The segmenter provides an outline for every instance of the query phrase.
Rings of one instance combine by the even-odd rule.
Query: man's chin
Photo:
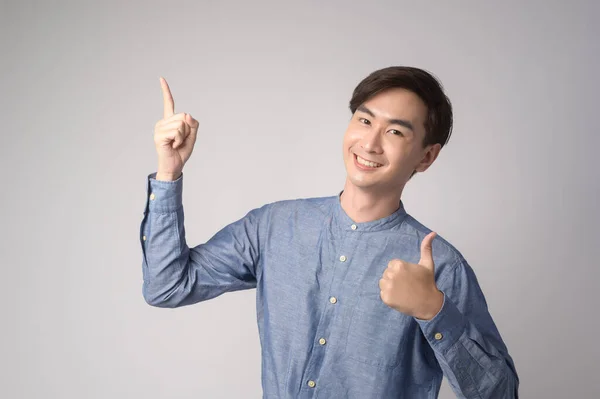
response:
[[[396,182],[374,178],[376,176],[362,176],[358,177],[355,175],[347,175],[346,180],[346,186],[351,185],[356,189],[364,192],[375,193],[383,194],[392,191],[397,191],[399,187],[403,187],[405,183]]]
[[[349,184],[350,184],[356,188],[362,190],[377,190],[381,188],[382,184],[381,182],[374,179],[370,179],[368,178],[364,179],[360,179],[352,176],[347,176],[347,180]]]

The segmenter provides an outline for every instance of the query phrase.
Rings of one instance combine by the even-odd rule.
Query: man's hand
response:
[[[174,114],[174,101],[168,85],[165,79],[161,77],[160,79],[163,95],[163,101],[164,111],[163,118],[156,123],[155,127],[154,140],[156,149],[158,156],[158,167],[156,177],[157,180],[175,180],[181,175],[183,167],[191,155],[196,140],[199,123],[190,114],[184,113]]]
[[[405,314],[424,320],[428,320],[434,317],[442,307],[445,295],[437,288],[434,275],[435,267],[432,254],[432,242],[437,233],[432,232],[423,239],[421,246],[421,257],[418,265],[398,259],[392,259],[379,282],[381,300],[388,306]]]

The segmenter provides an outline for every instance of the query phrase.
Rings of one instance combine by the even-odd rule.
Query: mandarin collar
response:
[[[366,222],[358,223],[352,220],[344,210],[341,205],[341,196],[343,190],[333,199],[335,200],[334,211],[334,218],[344,231],[369,232],[376,231],[389,230],[398,225],[402,222],[407,214],[404,207],[402,200],[400,200],[398,209],[388,216],[375,220]]]

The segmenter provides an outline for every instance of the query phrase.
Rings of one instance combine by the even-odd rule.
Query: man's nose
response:
[[[366,152],[373,153],[382,153],[381,142],[381,130],[373,128],[375,129],[370,129],[370,131],[366,132],[362,139],[360,144],[362,149]]]

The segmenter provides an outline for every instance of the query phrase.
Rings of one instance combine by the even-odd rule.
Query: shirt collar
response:
[[[405,210],[402,200],[400,200],[398,209],[388,216],[375,220],[367,222],[358,223],[352,220],[344,210],[341,205],[341,196],[343,189],[334,199],[334,219],[344,231],[368,232],[385,230],[389,230],[398,225],[402,222],[407,214]]]

